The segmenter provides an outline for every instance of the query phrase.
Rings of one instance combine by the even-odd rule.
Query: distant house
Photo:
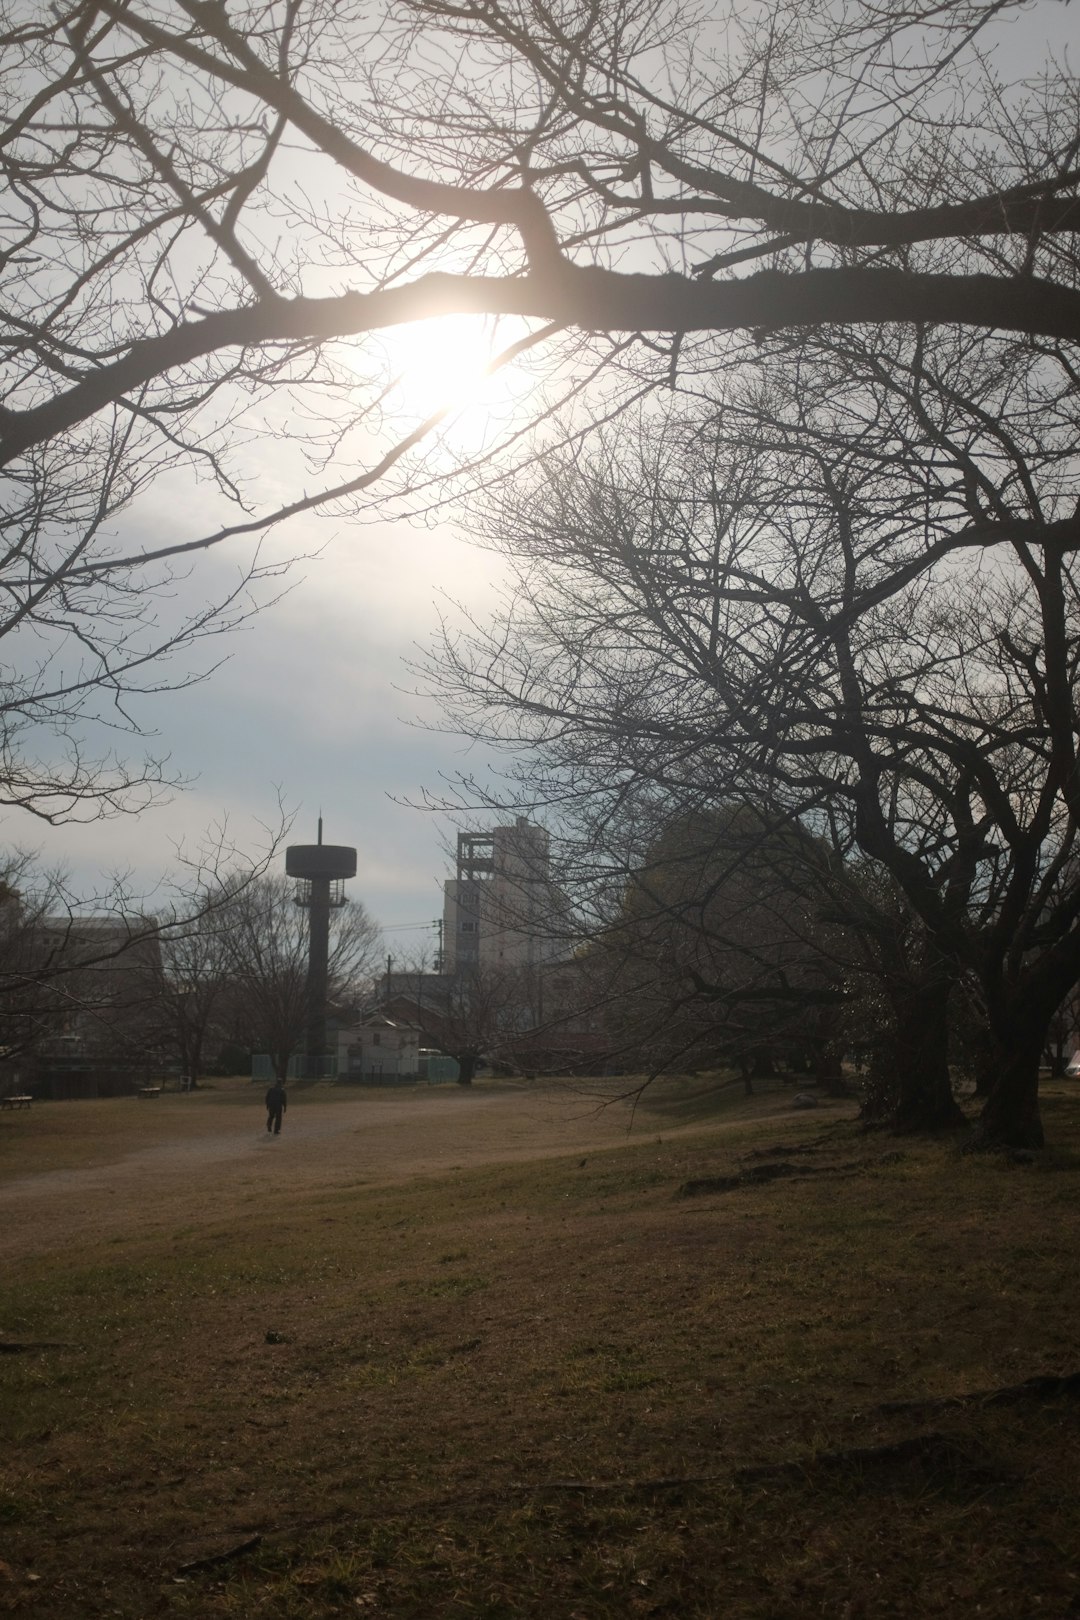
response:
[[[421,1031],[416,1024],[391,1018],[383,1011],[371,1011],[361,1016],[359,1020],[338,1030],[337,1075],[339,1079],[365,1083],[416,1082],[420,1073]]]
[[[107,1095],[135,1090],[161,1068],[162,1056],[160,943],[152,919],[144,917],[44,917],[33,924],[30,960],[22,969],[19,988],[5,999],[19,1004],[29,1033],[23,1060],[29,1087],[36,1094],[58,1097]]]
[[[605,1072],[616,1060],[618,1041],[606,1024],[611,991],[591,958],[579,956],[506,971],[477,969],[457,975],[407,973],[389,974],[380,1012],[389,1019],[419,1027],[423,1046],[458,1054],[470,1050],[495,1067],[527,1074]]]

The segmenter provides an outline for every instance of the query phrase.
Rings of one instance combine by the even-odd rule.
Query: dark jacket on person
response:
[[[280,1082],[275,1082],[267,1091],[265,1101],[268,1112],[272,1114],[283,1112],[287,1109],[287,1095],[284,1088]]]

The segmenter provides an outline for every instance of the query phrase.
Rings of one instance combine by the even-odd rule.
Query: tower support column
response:
[[[309,923],[304,1074],[306,1078],[322,1078],[328,1070],[327,1035],[327,1002],[330,911],[345,903],[343,886],[345,879],[355,876],[357,860],[356,848],[322,844],[322,821],[319,817],[319,842],[314,845],[297,845],[286,848],[286,873],[297,880],[296,901],[308,910]]]

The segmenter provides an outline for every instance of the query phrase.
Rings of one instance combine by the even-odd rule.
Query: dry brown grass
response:
[[[599,1114],[563,1093],[509,1088],[418,1096],[376,1122],[376,1099],[297,1099],[281,1143],[256,1148],[244,1097],[140,1104],[74,1104],[14,1117],[38,1173],[0,1191],[0,1223],[37,1222],[38,1240],[14,1239],[0,1318],[4,1338],[60,1344],[3,1356],[0,1608],[37,1616],[318,1617],[355,1614],[443,1620],[576,1620],[590,1616],[845,1617],[1080,1615],[1080,1541],[1075,1522],[1080,1406],[1066,1398],[888,1412],[885,1403],[968,1393],[1080,1367],[1073,1265],[1080,1211],[1080,1098],[1063,1088],[1045,1107],[1054,1147],[1038,1165],[959,1156],[953,1148],[859,1136],[845,1109],[791,1115],[782,1095],[714,1106],[685,1085],[645,1100],[629,1140],[624,1109]],[[745,1169],[755,1150],[811,1146],[788,1162],[815,1173],[696,1199],[676,1196],[684,1181]],[[936,1435],[910,1456],[821,1458]],[[57,1121],[85,1117],[83,1163]],[[50,1130],[65,1170],[44,1190]],[[242,1120],[246,1159],[217,1152]],[[803,1465],[787,1473],[740,1473],[792,1460]],[[141,1143],[116,1132],[131,1120]]]

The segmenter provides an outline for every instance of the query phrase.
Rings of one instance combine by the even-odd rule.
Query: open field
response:
[[[1075,1261],[1080,1220],[1080,1086],[1052,1088],[1044,1109],[1052,1148],[1030,1165],[859,1133],[845,1105],[792,1113],[789,1093],[708,1096],[686,1083],[602,1108],[588,1087],[488,1085],[358,1093],[321,1087],[293,1095],[282,1138],[269,1141],[253,1088],[229,1085],[191,1097],[48,1104],[0,1118],[0,1613],[76,1617],[413,1617],[417,1620],[583,1620],[611,1616],[861,1620],[910,1616],[1080,1617],[1080,1381],[1015,1390],[1025,1379],[1080,1371]],[[739,1176],[740,1182],[679,1196],[688,1181]],[[1006,1388],[999,1400],[948,1400]]]

